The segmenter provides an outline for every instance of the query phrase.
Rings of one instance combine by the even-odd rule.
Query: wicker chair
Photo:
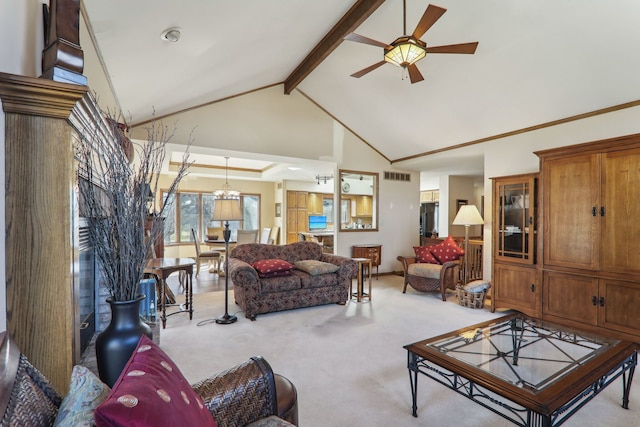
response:
[[[406,293],[407,285],[409,285],[419,292],[431,292],[440,290],[443,301],[446,301],[446,289],[450,289],[455,290],[458,283],[459,273],[459,261],[450,261],[436,267],[436,265],[429,265],[434,269],[438,269],[440,274],[436,277],[426,277],[422,275],[411,274],[414,268],[409,267],[417,262],[415,256],[398,256],[396,259],[402,263],[404,272],[404,282],[403,293]]]
[[[258,423],[265,426],[289,426],[298,424],[297,393],[295,387],[288,379],[273,372],[269,364],[261,357],[253,357],[243,363],[191,386],[195,392],[200,396],[220,427],[233,426],[244,426],[251,423]],[[62,399],[46,378],[27,360],[7,332],[0,332],[0,426],[52,426],[56,417]]]

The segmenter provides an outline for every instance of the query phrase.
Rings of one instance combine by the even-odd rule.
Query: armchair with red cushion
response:
[[[443,241],[437,240],[430,244],[419,246],[414,246],[414,256],[398,256],[397,258],[403,265],[404,282],[403,293],[406,293],[407,285],[421,292],[427,292],[440,291],[443,301],[446,301],[446,289],[455,290],[459,279],[460,258],[464,255],[464,250],[457,245],[453,238],[449,236]]]

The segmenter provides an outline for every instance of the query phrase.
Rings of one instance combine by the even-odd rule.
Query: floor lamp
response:
[[[240,207],[239,199],[235,198],[228,198],[223,197],[215,200],[214,211],[212,217],[212,221],[225,221],[223,235],[225,243],[225,314],[215,319],[215,322],[219,324],[229,324],[237,321],[237,316],[228,314],[228,299],[229,277],[229,243],[231,232],[229,228],[229,221],[237,221],[242,220],[242,214]]]
[[[462,205],[452,223],[454,225],[465,225],[465,250],[464,281],[465,286],[468,282],[468,251],[469,229],[470,225],[480,225],[485,224],[475,205]]]

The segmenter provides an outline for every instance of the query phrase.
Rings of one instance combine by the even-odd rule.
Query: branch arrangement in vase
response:
[[[115,301],[127,301],[135,299],[151,247],[162,231],[162,221],[153,221],[150,236],[145,234],[145,223],[149,214],[149,194],[158,195],[158,182],[166,154],[166,147],[175,135],[176,125],[171,128],[156,120],[152,121],[147,129],[147,140],[143,142],[130,142],[113,116],[106,112],[107,120],[102,121],[100,126],[85,129],[79,136],[76,155],[79,161],[79,186],[81,215],[89,219],[89,239],[95,249],[97,258],[104,274],[104,284],[108,289],[111,299]],[[158,206],[153,207],[153,214],[162,217],[167,207],[167,202],[172,200],[180,182],[186,176],[189,165],[189,147],[192,141],[190,135],[181,164]],[[134,153],[132,162],[127,152],[127,146],[132,146]]]

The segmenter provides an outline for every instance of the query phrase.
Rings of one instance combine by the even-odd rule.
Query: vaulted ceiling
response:
[[[122,109],[130,113],[134,124],[149,119],[151,104],[160,116],[220,100],[279,83],[284,90],[299,91],[393,162],[472,143],[499,135],[640,100],[640,26],[640,3],[636,0],[545,0],[525,1],[503,0],[441,0],[435,4],[448,10],[422,37],[429,47],[476,41],[480,43],[474,55],[429,54],[417,64],[425,80],[412,85],[401,69],[388,63],[358,79],[349,75],[383,59],[381,47],[341,40],[345,33],[353,32],[388,44],[403,34],[403,1],[287,0],[191,0],[179,2],[172,0],[83,0],[98,46]],[[406,0],[408,33],[412,32],[428,5],[429,0]],[[173,44],[160,39],[163,30],[173,27],[180,28],[181,40]],[[480,151],[471,149],[469,153],[475,165],[481,157]],[[411,168],[420,168],[420,162],[413,161]]]

